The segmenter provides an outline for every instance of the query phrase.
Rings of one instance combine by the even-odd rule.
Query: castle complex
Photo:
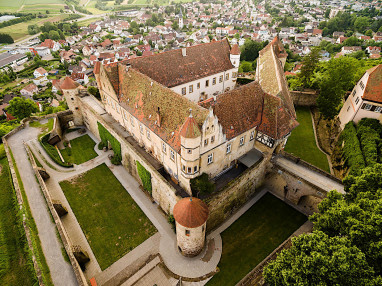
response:
[[[97,64],[94,71],[103,104],[82,94],[81,87],[69,78],[64,79],[62,88],[69,107],[73,114],[74,125],[86,125],[96,136],[100,136],[96,125],[100,124],[110,131],[121,144],[122,164],[136,176],[136,161],[145,164],[133,149],[135,144],[146,151],[146,155],[159,163],[171,178],[171,182],[177,184],[192,198],[190,180],[204,173],[212,180],[231,170],[240,163],[251,169],[262,159],[261,166],[250,175],[253,187],[260,185],[266,173],[266,167],[272,154],[280,151],[292,130],[298,125],[293,103],[289,93],[283,69],[287,55],[282,45],[277,37],[259,53],[256,72],[256,80],[246,85],[235,87],[240,55],[239,49],[237,45],[231,47],[227,40],[218,41],[150,56],[130,59],[126,61],[105,65]],[[208,207],[201,201],[195,198],[181,200],[172,187],[162,180],[155,169],[151,169],[153,186],[152,195],[165,212],[170,214],[174,213],[178,234],[178,247],[185,256],[193,256],[203,249],[207,217],[217,218],[217,212],[209,213]],[[252,191],[243,191],[244,197],[249,197]],[[198,218],[193,218],[193,214],[197,214]],[[189,213],[187,218],[183,212]],[[135,143],[130,145],[132,139]]]

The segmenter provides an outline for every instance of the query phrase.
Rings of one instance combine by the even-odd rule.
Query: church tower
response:
[[[179,29],[183,29],[184,25],[183,19],[182,8],[180,8],[180,12],[178,16],[179,17],[178,19],[178,23]]]
[[[174,207],[173,213],[176,224],[177,243],[178,249],[182,255],[189,257],[197,256],[203,249],[205,244],[206,224],[209,213],[208,206],[204,202],[197,198],[191,197],[180,199]]]

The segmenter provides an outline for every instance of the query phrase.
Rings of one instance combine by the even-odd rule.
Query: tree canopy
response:
[[[28,117],[33,113],[38,111],[38,108],[35,102],[30,99],[27,99],[23,97],[15,97],[9,102],[9,106],[7,107],[7,111],[15,117],[20,120],[24,118]]]

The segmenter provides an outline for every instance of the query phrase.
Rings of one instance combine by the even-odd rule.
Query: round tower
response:
[[[73,113],[73,119],[74,123],[76,126],[83,125],[82,112],[81,114],[80,104],[78,98],[78,89],[81,85],[74,81],[69,77],[66,77],[63,81],[60,87],[62,88],[64,98],[65,98],[69,108]]]
[[[232,65],[236,68],[238,68],[240,64],[240,50],[238,44],[234,44],[231,49],[230,54],[230,58]]]
[[[203,250],[205,242],[206,224],[209,212],[208,207],[204,202],[197,198],[191,197],[185,198],[178,201],[173,210],[173,214],[176,222],[177,244],[178,248],[182,255],[189,257],[192,257],[197,255]]]

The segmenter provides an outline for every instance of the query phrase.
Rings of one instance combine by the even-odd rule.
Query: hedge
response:
[[[361,144],[361,147],[365,161],[367,166],[371,166],[377,163],[378,163],[378,149],[381,139],[378,132],[375,130],[367,126],[361,126],[358,126],[357,134]]]
[[[45,135],[40,139],[40,143],[41,145],[53,161],[59,165],[65,167],[73,167],[73,164],[68,162],[62,162],[57,150],[56,149],[56,148],[48,143],[48,141],[50,133],[49,133]]]
[[[121,149],[121,145],[119,141],[112,135],[110,133],[101,123],[97,122],[99,134],[102,142],[103,144],[103,146],[108,146],[108,143],[109,141],[111,145],[114,152],[114,156],[116,157],[115,161],[121,162],[122,160]]]
[[[151,194],[152,193],[152,189],[151,176],[150,172],[145,169],[137,160],[136,162],[137,166],[138,174],[142,182],[143,186],[143,188]]]
[[[343,151],[343,156],[346,161],[349,168],[349,174],[353,174],[355,175],[359,173],[366,166],[364,158],[362,152],[359,140],[358,141],[357,132],[354,124],[351,120],[351,122],[347,123],[341,135],[339,142],[344,142]]]

